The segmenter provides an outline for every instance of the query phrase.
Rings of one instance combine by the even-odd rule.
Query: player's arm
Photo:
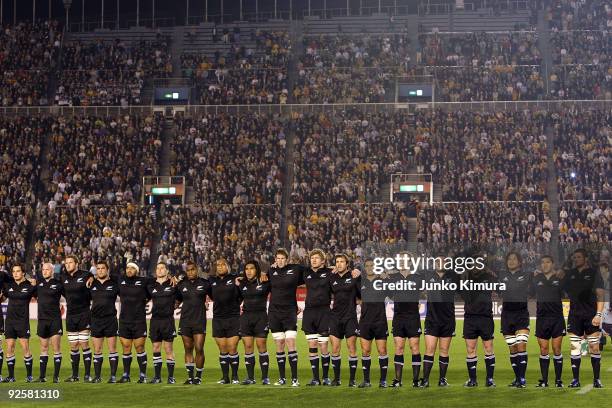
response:
[[[605,302],[605,290],[604,288],[605,286],[601,275],[598,271],[595,276],[594,289],[597,301],[597,310],[595,315],[592,321],[593,326],[599,327],[602,321]]]

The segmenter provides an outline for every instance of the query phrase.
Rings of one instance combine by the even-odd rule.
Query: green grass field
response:
[[[374,387],[367,389],[348,388],[348,365],[345,359],[342,366],[343,386],[338,388],[322,387],[311,388],[304,385],[312,377],[307,357],[307,345],[302,332],[298,337],[300,357],[300,379],[303,384],[300,388],[267,386],[217,385],[216,381],[221,377],[218,361],[218,351],[212,337],[206,339],[206,361],[202,386],[182,386],[186,374],[183,364],[182,342],[178,338],[175,342],[177,366],[175,374],[181,385],[123,384],[26,384],[21,351],[17,350],[17,363],[16,374],[18,382],[13,384],[0,384],[0,407],[27,406],[40,403],[31,401],[8,401],[8,389],[26,389],[33,388],[60,389],[62,400],[40,402],[41,406],[82,407],[103,407],[121,406],[134,407],[189,406],[193,405],[234,407],[239,406],[308,406],[312,407],[337,406],[401,406],[432,403],[444,407],[468,406],[473,407],[503,407],[508,406],[559,407],[574,406],[587,404],[592,407],[608,406],[612,400],[612,348],[609,343],[604,350],[602,362],[602,381],[606,389],[591,389],[592,375],[589,357],[583,357],[581,375],[583,389],[536,389],[535,385],[539,377],[538,348],[535,338],[530,337],[529,350],[528,389],[507,388],[513,376],[508,357],[508,351],[501,335],[497,335],[495,344],[497,361],[495,376],[498,388],[488,389],[484,387],[484,363],[481,350],[478,371],[480,387],[466,390],[462,385],[467,377],[463,339],[458,335],[451,346],[451,359],[447,377],[451,386],[441,390],[436,386],[438,377],[437,360],[432,371],[432,386],[428,389],[414,389],[408,386],[398,389],[381,389]],[[564,347],[564,383],[568,385],[572,374],[569,359],[569,342]],[[70,364],[67,342],[64,337],[64,357],[61,376],[62,380],[70,375]],[[273,343],[270,337],[268,345],[271,357],[270,376],[275,381],[277,374]],[[34,377],[38,375],[38,339],[34,336],[31,343],[35,358]],[[377,360],[372,361],[372,380],[377,383],[379,374]],[[411,369],[408,363],[404,370],[405,384],[410,382]],[[152,357],[148,341],[149,364],[148,375],[153,375]],[[242,378],[246,375],[240,346],[241,360],[240,374]],[[102,377],[108,378],[108,363],[106,359]],[[392,338],[389,339],[389,356],[393,355]],[[135,358],[132,367],[133,376],[138,370]],[[389,382],[393,376],[392,360],[389,369]],[[457,333],[461,333],[462,322],[458,321]],[[36,322],[32,321],[31,328],[35,333]],[[552,362],[549,375],[554,378]],[[257,365],[256,377],[259,382],[259,369]],[[356,378],[361,381],[360,367]],[[47,371],[52,373],[52,360]],[[2,372],[6,376],[6,364]],[[496,332],[500,322],[496,321]],[[165,365],[162,372],[166,376]]]

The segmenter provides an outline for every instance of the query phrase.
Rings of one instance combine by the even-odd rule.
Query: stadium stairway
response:
[[[32,212],[31,221],[28,223],[26,235],[26,242],[25,265],[31,266],[35,251],[36,233],[36,227],[38,224],[37,202],[41,201],[42,205],[46,205],[46,191],[48,191],[48,185],[51,175],[49,163],[49,153],[51,148],[52,142],[50,135],[46,135],[49,137],[43,137],[42,142],[39,159],[40,171],[40,176],[36,181],[34,188],[34,192],[36,200],[32,205]]]
[[[407,250],[411,253],[416,254],[418,245],[417,238],[417,233],[418,225],[416,217],[412,217],[407,220],[408,225],[408,229]]]
[[[545,79],[546,89],[546,94],[549,95],[549,79],[550,75],[548,73],[553,66],[552,57],[552,53],[550,43],[550,32],[545,17],[545,10],[539,10],[538,13],[537,27],[538,39],[538,44],[537,44],[542,56],[541,70],[540,74]]]
[[[172,34],[170,45],[170,50],[172,61],[172,77],[176,78],[178,77],[182,77],[181,60],[181,56],[183,52],[184,45],[185,31],[186,26],[176,26]]]
[[[283,246],[288,249],[289,245],[287,234],[287,221],[291,216],[291,190],[293,185],[294,175],[294,165],[293,167],[295,146],[297,138],[293,123],[289,121],[288,131],[286,134],[287,139],[285,157],[285,166],[284,171],[285,177],[282,196],[281,205],[282,210],[280,227],[281,229],[281,234],[280,238]],[[292,50],[288,66],[288,89],[292,90],[296,81],[297,69],[299,58],[303,51],[304,46],[302,41],[303,37],[304,29],[303,21],[293,21],[290,30],[291,43],[295,45]],[[290,90],[289,95],[289,103],[293,103],[293,94]]]
[[[559,194],[557,180],[557,175],[554,157],[554,132],[552,127],[547,127],[545,131],[547,138],[547,197],[549,204],[550,217],[553,225],[553,229],[551,238],[551,242],[555,245],[552,249],[553,256],[556,262],[560,262],[559,241]]]
[[[175,159],[173,151],[174,142],[177,129],[173,119],[165,119],[162,125],[161,140],[162,141],[158,175],[163,176],[167,176],[171,175],[171,167]],[[156,232],[152,238],[150,259],[152,260],[149,265],[148,275],[152,276],[154,275],[158,253],[159,244],[161,239],[161,225],[159,221],[163,218],[160,216],[159,209],[151,207],[152,214],[153,224],[153,228]]]

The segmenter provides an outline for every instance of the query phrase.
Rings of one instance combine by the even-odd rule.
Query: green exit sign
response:
[[[424,190],[424,185],[418,184],[420,185],[400,185],[399,191],[402,192],[423,192]]]
[[[152,195],[175,195],[176,193],[176,188],[174,187],[153,187],[151,191]]]
[[[178,92],[174,92],[172,93],[168,93],[164,94],[164,98],[167,99],[172,99],[176,100],[179,99],[179,94]]]

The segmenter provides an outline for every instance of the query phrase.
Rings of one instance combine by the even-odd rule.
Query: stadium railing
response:
[[[149,114],[162,109],[175,108],[190,114],[224,113],[237,114],[249,113],[272,114],[296,114],[325,112],[329,113],[342,112],[348,109],[358,109],[366,113],[391,112],[397,109],[439,109],[449,111],[455,111],[460,110],[490,112],[498,111],[547,110],[556,110],[570,108],[593,109],[601,109],[612,108],[612,100],[603,100],[544,100],[449,102],[395,103],[345,103],[323,104],[275,104],[231,105],[151,105],[122,107],[118,106],[47,106],[25,107],[0,107],[0,114],[7,116],[42,115],[46,114],[51,115],[71,116],[80,115],[96,115],[111,116],[125,114]]]

